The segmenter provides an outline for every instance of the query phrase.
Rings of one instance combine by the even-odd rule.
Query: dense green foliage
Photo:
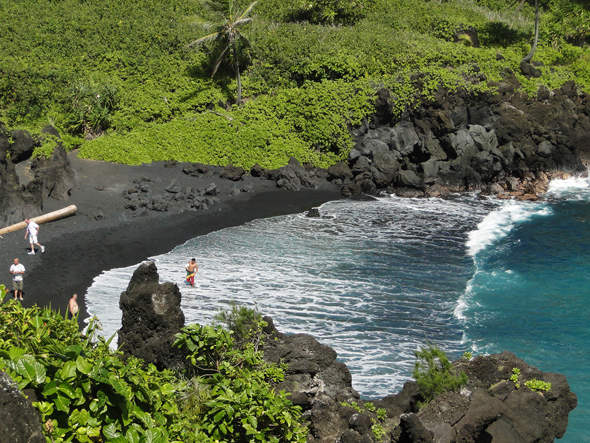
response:
[[[534,2],[528,1],[518,13],[512,0],[260,0],[248,15],[253,19],[239,28],[251,45],[241,48],[239,60],[245,105],[235,106],[238,87],[234,62],[221,67],[213,80],[210,73],[219,60],[218,41],[195,50],[187,46],[208,33],[199,26],[207,16],[205,7],[197,0],[147,0],[139,4],[130,0],[6,0],[0,3],[0,20],[4,26],[0,38],[0,118],[14,128],[24,128],[36,132],[50,122],[61,131],[69,148],[80,147],[80,156],[130,164],[169,160],[271,167],[283,166],[291,156],[323,167],[345,158],[352,145],[349,129],[372,114],[376,91],[383,86],[395,92],[394,116],[424,99],[430,99],[439,86],[479,91],[492,89],[508,69],[514,72],[526,93],[535,93],[541,84],[553,89],[572,79],[590,91],[590,50],[584,42],[590,32],[589,3],[582,0],[541,0],[540,41],[533,61],[543,62],[541,78],[529,79],[520,74],[519,61],[529,52],[533,33]],[[476,28],[481,47],[477,48],[466,30]],[[251,1],[234,0],[236,8],[247,8]]]
[[[38,400],[34,405],[41,413],[48,442],[177,442],[296,442],[305,440],[305,429],[299,422],[300,408],[293,406],[284,392],[274,393],[270,383],[283,377],[283,368],[263,363],[260,352],[250,346],[234,347],[232,333],[220,327],[193,325],[186,328],[178,336],[177,345],[189,350],[191,360],[196,366],[193,374],[179,374],[168,370],[160,371],[136,358],[130,357],[123,359],[121,354],[109,349],[108,342],[93,335],[95,323],[91,323],[87,333],[79,333],[77,321],[65,319],[60,313],[35,307],[25,310],[18,302],[11,300],[0,306],[0,369],[6,371],[18,384],[21,389],[33,389]]]
[[[467,383],[467,377],[465,373],[456,374],[455,370],[444,352],[436,347],[431,346],[415,352],[417,359],[413,373],[413,376],[416,380],[420,393],[424,399],[424,403],[428,403],[436,396],[449,391],[456,390]]]

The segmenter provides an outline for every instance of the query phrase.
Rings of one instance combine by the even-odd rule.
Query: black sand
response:
[[[299,191],[286,191],[275,187],[274,182],[248,176],[245,181],[235,182],[219,178],[215,167],[207,176],[192,177],[183,173],[181,164],[169,168],[162,163],[137,166],[118,165],[79,159],[73,153],[69,155],[77,177],[77,186],[67,200],[59,201],[48,199],[44,202],[43,214],[76,204],[77,212],[73,216],[40,225],[39,242],[47,248],[44,254],[37,248],[36,255],[28,255],[30,247],[22,229],[5,235],[0,240],[0,261],[5,268],[5,275],[0,282],[12,289],[11,276],[7,270],[17,256],[26,268],[23,305],[29,307],[34,304],[64,311],[72,294],[77,292],[80,308],[80,321],[87,317],[84,295],[95,277],[105,270],[133,265],[153,256],[165,253],[191,238],[231,226],[236,226],[255,219],[306,211],[325,202],[341,198],[339,188],[323,181],[317,189],[304,188]],[[122,197],[123,191],[132,187],[138,179],[147,180],[154,193],[162,191],[175,179],[184,187],[202,188],[212,183],[216,184],[220,192],[217,196],[221,202],[205,210],[187,211],[180,213],[148,211],[147,215],[134,218],[124,205],[129,201]],[[28,164],[17,165],[21,183],[29,177]],[[234,196],[230,192],[233,187],[241,187],[247,184],[254,190]]]

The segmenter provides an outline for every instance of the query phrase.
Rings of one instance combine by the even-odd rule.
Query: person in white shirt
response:
[[[31,247],[31,252],[29,252],[29,255],[34,255],[35,251],[34,246],[35,244],[40,247],[41,253],[45,253],[45,247],[38,243],[37,237],[39,230],[39,225],[33,221],[25,217],[25,223],[27,224],[27,228],[25,234],[25,240],[29,234],[29,240]]]
[[[10,268],[10,272],[13,277],[13,283],[14,297],[15,301],[20,295],[20,300],[23,300],[23,276],[25,272],[25,267],[20,263],[18,258],[14,258],[14,264]]]

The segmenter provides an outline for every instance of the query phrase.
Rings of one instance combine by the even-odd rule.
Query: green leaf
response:
[[[176,390],[176,388],[172,385],[168,383],[167,383],[160,387],[161,392],[166,396],[172,395]]]
[[[95,399],[90,403],[89,408],[91,412],[95,413],[98,411],[99,407],[99,403],[97,399]]]
[[[100,435],[101,431],[99,427],[95,427],[89,426],[87,429],[87,436],[94,438],[99,437],[100,437]]]
[[[83,409],[79,411],[81,412],[80,413],[78,419],[80,425],[82,426],[86,426],[88,425],[88,421],[89,415],[87,410]]]
[[[78,371],[85,375],[87,375],[91,372],[93,368],[93,364],[89,362],[84,358],[80,355],[76,360],[76,367]]]
[[[11,347],[8,352],[9,359],[15,361],[19,359],[21,357],[26,353],[25,349],[20,348],[16,347]]]
[[[226,416],[226,412],[223,410],[221,410],[215,414],[214,419],[215,422],[219,422]]]
[[[134,429],[129,429],[126,434],[126,441],[130,443],[140,443],[140,437],[138,432]]]
[[[45,367],[38,362],[31,358],[31,361],[26,360],[22,360],[24,369],[26,373],[26,377],[30,380],[37,386],[45,381],[46,373]]]
[[[77,344],[73,345],[70,345],[66,347],[65,354],[72,360],[73,360],[82,353],[83,349],[81,345]]]
[[[34,402],[33,405],[39,410],[43,417],[44,418],[47,416],[52,414],[54,410],[54,406],[53,404],[49,402],[44,401],[42,402]]]
[[[71,385],[69,383],[63,382],[59,384],[59,391],[65,394],[71,399],[73,399],[77,397],[74,390],[73,390]]]
[[[79,421],[80,411],[75,409],[73,410],[72,410],[68,418],[68,424],[71,428],[75,429],[79,426]]]
[[[54,403],[57,409],[64,412],[69,412],[71,400],[58,394],[54,400]]]
[[[70,380],[75,378],[76,376],[76,363],[73,361],[67,361],[58,372],[58,377],[59,377],[64,380]]]
[[[42,392],[42,396],[48,397],[58,392],[57,386],[57,382],[55,380],[51,380],[50,382],[46,384]]]
[[[251,415],[250,414],[247,418],[251,425],[254,429],[257,429],[258,426],[257,419],[255,416]]]
[[[104,427],[103,428],[103,433],[108,440],[110,441],[116,438],[122,438],[121,434],[119,432],[115,423],[111,423]],[[123,442],[125,442],[125,439],[123,439]]]
[[[146,439],[146,443],[166,443],[167,439],[165,435],[161,429],[159,428],[151,428],[146,430],[145,435]]]

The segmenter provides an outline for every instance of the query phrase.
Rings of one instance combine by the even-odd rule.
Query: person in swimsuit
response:
[[[198,273],[198,267],[196,263],[196,259],[192,258],[188,263],[186,267],[186,271],[187,273],[186,278],[186,282],[192,286],[194,286],[194,277],[196,273],[197,271]]]

